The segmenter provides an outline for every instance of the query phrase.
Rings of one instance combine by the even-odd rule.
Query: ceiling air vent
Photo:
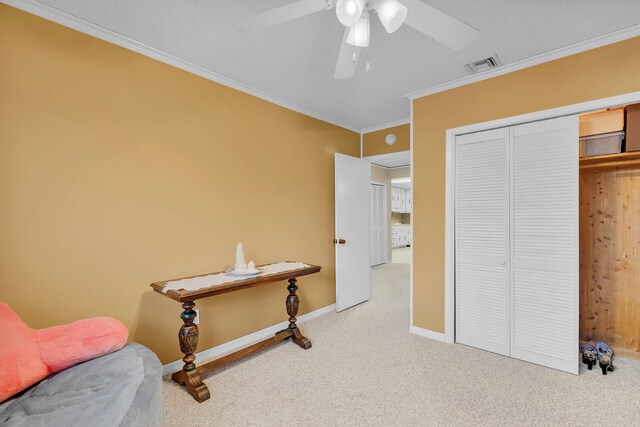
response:
[[[485,71],[491,69],[496,68],[502,65],[496,54],[494,56],[487,58],[478,60],[471,63],[467,64],[467,66],[472,72],[476,73]]]

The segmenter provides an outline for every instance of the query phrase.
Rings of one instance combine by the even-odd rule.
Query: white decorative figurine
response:
[[[243,244],[242,242],[237,244],[236,251],[236,260],[234,269],[227,271],[231,274],[242,275],[248,275],[260,273],[260,270],[255,268],[255,264],[252,260],[247,264],[245,260]]]
[[[243,243],[239,242],[237,245],[236,252],[236,258],[235,269],[234,271],[239,273],[243,272],[247,270],[247,264],[244,257]]]

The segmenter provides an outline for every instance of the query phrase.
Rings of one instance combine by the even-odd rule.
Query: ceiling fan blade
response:
[[[346,27],[342,41],[334,74],[334,79],[347,79],[351,77],[355,74],[361,51],[361,47],[352,46],[346,42],[350,29]],[[354,59],[354,53],[355,55],[355,62]]]
[[[410,0],[404,4],[408,9],[408,13],[404,23],[430,37],[455,50],[461,50],[473,43],[479,35],[479,30],[466,24],[451,16],[419,0]]]
[[[292,20],[324,10],[328,8],[327,0],[298,0],[291,3],[239,19],[234,23],[237,29],[243,31],[258,31]]]

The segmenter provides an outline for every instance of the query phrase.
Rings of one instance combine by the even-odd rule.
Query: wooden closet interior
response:
[[[580,168],[580,327],[580,341],[603,341],[611,345],[617,354],[640,359],[640,103],[630,106],[581,115],[580,120],[581,149]],[[612,153],[601,155],[587,155],[587,151],[598,151],[598,144],[607,144]]]

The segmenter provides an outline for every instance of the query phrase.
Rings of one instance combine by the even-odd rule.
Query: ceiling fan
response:
[[[387,33],[392,33],[405,24],[455,50],[461,50],[475,41],[479,34],[478,30],[435,8],[419,0],[297,0],[291,3],[242,18],[235,22],[236,28],[243,31],[258,31],[295,19],[318,12],[334,8],[339,21],[346,27],[340,49],[334,75],[335,79],[346,79],[354,76],[362,47],[369,47],[370,22],[370,13],[376,13]]]

